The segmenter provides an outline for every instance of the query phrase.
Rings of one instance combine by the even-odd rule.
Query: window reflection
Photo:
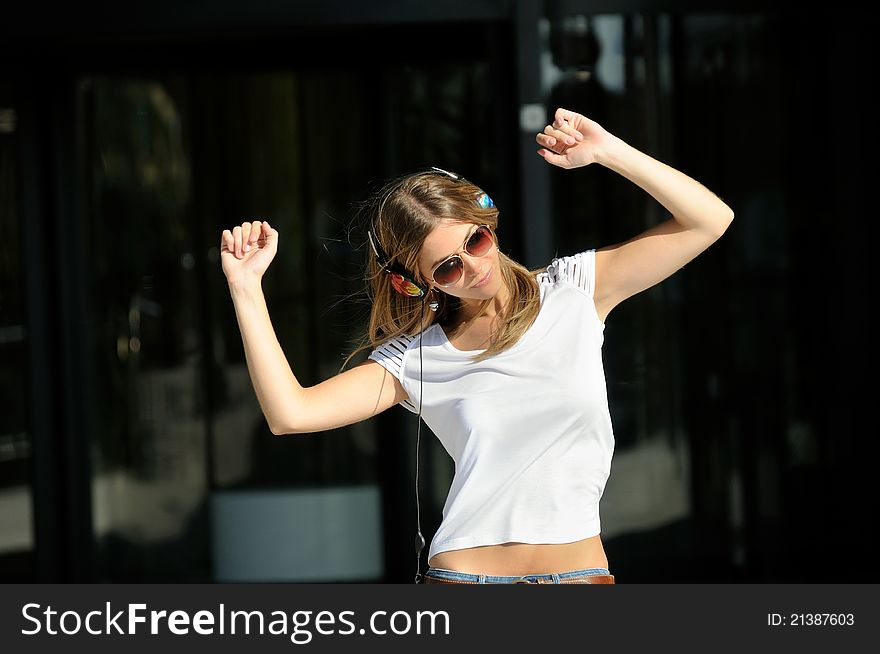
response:
[[[208,563],[203,512],[208,481],[205,469],[206,443],[200,363],[203,349],[198,336],[198,290],[193,268],[190,162],[184,138],[179,80],[159,81],[146,79],[86,78],[79,85],[85,182],[86,250],[84,258],[88,282],[91,380],[88,434],[92,443],[92,498],[93,526],[102,580],[194,580],[206,577]]]
[[[16,146],[17,117],[10,88],[0,83],[0,233],[3,237],[0,241],[0,386],[0,498],[0,579],[7,581],[32,581],[34,573],[33,511],[31,484],[31,433],[27,415],[30,405],[27,358],[27,337],[24,292],[25,285],[21,243],[23,238],[18,187],[20,182]]]

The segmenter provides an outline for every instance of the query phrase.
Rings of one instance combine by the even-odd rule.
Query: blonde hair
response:
[[[454,179],[441,173],[430,172],[412,174],[392,180],[359,207],[368,220],[364,233],[369,226],[390,260],[403,266],[417,283],[427,289],[429,284],[421,275],[418,265],[419,254],[426,237],[443,220],[489,226],[497,240],[499,212],[495,207],[482,207],[476,200],[483,190],[463,179]],[[396,291],[390,283],[390,278],[376,260],[368,242],[365,247],[367,259],[364,278],[371,308],[366,334],[357,347],[345,360],[342,369],[354,355],[367,348],[375,348],[402,334],[417,335],[435,322],[445,326],[452,325],[461,303],[459,298],[441,292],[435,293],[433,299],[439,302],[438,311],[426,311],[424,307],[425,297],[407,297]],[[480,361],[511,348],[535,321],[540,309],[540,291],[535,276],[547,268],[528,269],[503,253],[499,247],[498,256],[501,275],[510,293],[497,333],[486,350],[472,357],[472,362]],[[492,302],[491,298],[483,301],[475,315],[479,315]]]

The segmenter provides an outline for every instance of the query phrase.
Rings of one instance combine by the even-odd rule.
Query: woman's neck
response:
[[[480,307],[484,300],[464,299],[460,299],[460,305],[455,317],[455,323],[461,323],[469,322],[479,319],[486,319],[491,321],[500,315],[503,315],[510,298],[510,293],[506,286],[502,282],[502,286],[496,294],[480,313]]]

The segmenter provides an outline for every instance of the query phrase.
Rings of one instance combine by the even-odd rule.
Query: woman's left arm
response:
[[[597,249],[596,266],[595,300],[603,319],[612,308],[624,300],[664,280],[703,252],[726,231],[734,216],[732,209],[714,194],[692,178],[636,149],[605,130],[597,123],[575,112],[558,109],[553,124],[537,135],[536,140],[543,148],[537,152],[550,163],[563,168],[573,168],[598,163],[622,175],[642,188],[668,210],[672,217],[625,242]]]

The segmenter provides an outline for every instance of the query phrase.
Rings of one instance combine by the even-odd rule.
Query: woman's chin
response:
[[[500,290],[500,288],[490,280],[490,282],[484,286],[476,288],[468,289],[468,294],[461,297],[465,300],[480,301],[494,298]]]

